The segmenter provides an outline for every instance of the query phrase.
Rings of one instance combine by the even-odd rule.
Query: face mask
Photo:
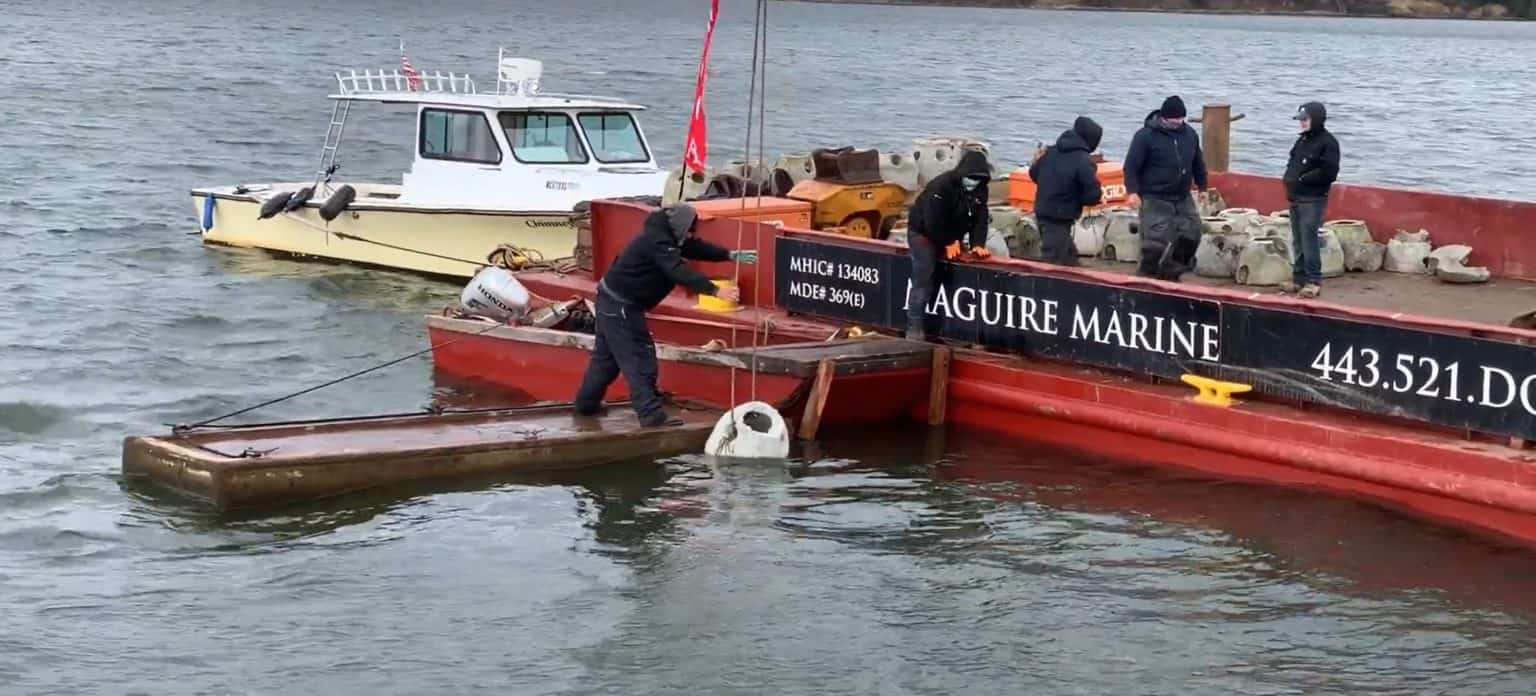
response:
[[[968,191],[974,190],[979,185],[980,181],[979,179],[971,177],[963,177],[961,181],[963,188]]]

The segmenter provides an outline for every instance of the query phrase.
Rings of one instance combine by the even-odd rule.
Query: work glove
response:
[[[730,252],[730,260],[749,265],[754,265],[757,261],[759,253],[755,250],[735,250]]]
[[[978,259],[985,259],[990,258],[991,255],[989,250],[982,246],[972,246],[969,252]]]
[[[945,260],[953,260],[958,258],[962,254],[959,242],[953,242],[945,248]]]

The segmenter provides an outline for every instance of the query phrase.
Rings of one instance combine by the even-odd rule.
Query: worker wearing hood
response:
[[[1143,126],[1134,136],[1124,162],[1126,184],[1132,206],[1140,208],[1140,229],[1142,240],[1140,275],[1176,281],[1189,270],[1200,239],[1200,214],[1191,195],[1192,185],[1202,191],[1208,188],[1207,174],[1197,133],[1185,123],[1186,108],[1179,96],[1169,96],[1159,108],[1148,115]]]
[[[1299,135],[1291,150],[1288,164],[1283,177],[1290,208],[1293,244],[1297,256],[1292,280],[1281,285],[1281,292],[1296,293],[1305,299],[1320,295],[1321,273],[1319,231],[1323,222],[1330,192],[1339,172],[1341,156],[1338,140],[1325,128],[1326,108],[1322,103],[1313,101],[1302,104],[1292,118],[1298,122]]]
[[[667,417],[657,388],[658,372],[654,342],[644,315],[680,285],[696,293],[715,295],[732,302],[740,300],[738,288],[715,286],[708,277],[687,265],[685,259],[715,262],[736,261],[749,264],[756,263],[757,251],[731,251],[694,236],[699,215],[694,207],[684,202],[648,214],[640,233],[624,248],[600,280],[595,303],[595,340],[583,380],[575,399],[575,409],[580,416],[602,413],[602,399],[609,385],[622,373],[628,384],[631,402],[643,427],[681,424],[681,420]]]
[[[1073,234],[1073,226],[1086,206],[1098,204],[1102,198],[1102,189],[1097,177],[1097,166],[1090,156],[1102,139],[1102,128],[1088,117],[1078,117],[1070,130],[1063,131],[1054,146],[1048,149],[1029,166],[1029,174],[1036,187],[1034,210],[1042,238],[1042,256],[1045,261],[1061,265],[1079,265]]]
[[[968,240],[970,254],[981,259],[990,256],[985,246],[989,228],[988,193],[991,171],[985,153],[967,149],[953,169],[938,175],[925,186],[910,211],[907,238],[912,265],[911,289],[909,293],[907,337],[914,340],[923,340],[925,336],[924,319],[926,307],[939,280],[938,254],[943,253],[946,259],[954,260],[962,256],[961,243]]]

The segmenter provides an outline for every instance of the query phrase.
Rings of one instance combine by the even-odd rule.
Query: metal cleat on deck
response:
[[[1252,385],[1224,381],[1192,374],[1185,374],[1180,378],[1183,382],[1198,389],[1199,393],[1192,399],[1198,403],[1222,407],[1230,407],[1234,402],[1230,395],[1234,393],[1244,393],[1252,390]]]

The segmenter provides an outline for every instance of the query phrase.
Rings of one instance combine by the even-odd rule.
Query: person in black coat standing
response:
[[[1185,123],[1186,108],[1179,96],[1169,96],[1159,109],[1147,115],[1144,126],[1134,136],[1124,162],[1124,168],[1130,205],[1140,208],[1141,259],[1138,274],[1173,281],[1192,268],[1192,261],[1201,237],[1200,214],[1191,194],[1192,184],[1201,191],[1208,189],[1207,174],[1197,133]]]
[[[1319,296],[1321,279],[1319,231],[1323,222],[1331,188],[1339,173],[1341,154],[1337,139],[1325,128],[1326,110],[1324,104],[1314,101],[1302,105],[1292,118],[1298,122],[1299,136],[1292,148],[1283,178],[1290,207],[1294,263],[1292,280],[1282,284],[1281,292],[1296,293],[1305,299]]]
[[[947,260],[957,259],[961,254],[960,242],[968,237],[972,256],[983,258],[991,256],[985,246],[989,228],[988,191],[991,170],[984,153],[967,149],[953,169],[938,175],[923,188],[909,214],[907,241],[912,265],[911,287],[908,296],[906,338],[913,340],[924,340],[926,335],[924,322],[925,310],[938,282],[938,255],[942,252]]]
[[[710,294],[735,303],[741,298],[737,287],[717,287],[706,276],[688,266],[685,259],[719,262],[735,260],[746,264],[756,263],[757,251],[731,251],[693,236],[697,220],[697,210],[685,202],[648,214],[641,232],[625,247],[599,281],[595,307],[596,338],[582,383],[574,400],[577,414],[587,416],[603,412],[602,399],[609,385],[622,373],[628,384],[632,405],[643,427],[677,425],[683,422],[666,414],[657,388],[658,370],[654,341],[647,327],[645,312],[660,303],[679,284],[698,294]]]
[[[1097,167],[1090,156],[1102,139],[1102,128],[1088,117],[1078,117],[1070,129],[1061,134],[1054,147],[1048,149],[1030,165],[1029,174],[1036,187],[1034,210],[1041,234],[1043,260],[1050,263],[1073,266],[1079,265],[1073,234],[1073,225],[1081,215],[1084,207],[1098,204],[1102,198],[1102,189],[1097,177]]]

